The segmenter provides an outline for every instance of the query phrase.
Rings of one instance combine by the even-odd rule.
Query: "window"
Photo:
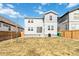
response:
[[[74,19],[75,19],[79,20],[79,13],[74,13]]]
[[[79,24],[76,24],[76,28],[78,31],[79,27]]]
[[[52,16],[50,16],[50,20],[52,20]]]
[[[42,33],[42,27],[37,27],[37,33]]]
[[[9,25],[4,23],[3,26],[8,27],[9,27]]]
[[[30,27],[29,26],[28,31],[30,31]]]
[[[33,31],[33,27],[31,27],[31,31]]]
[[[51,26],[51,30],[54,30],[54,28],[55,27]]]
[[[48,30],[54,30],[54,27],[52,26],[48,26]]]
[[[33,31],[33,27],[28,27],[28,31]]]
[[[33,23],[33,20],[31,20],[31,23]]]
[[[9,25],[9,30],[10,32],[11,28]]]
[[[50,26],[48,26],[48,30],[50,30]]]
[[[65,27],[66,31],[68,29],[68,25],[66,23]]]
[[[71,27],[71,29],[76,30],[77,29],[78,31],[79,27],[79,24],[72,24]]]
[[[33,23],[33,20],[28,20],[28,23]]]
[[[30,20],[28,20],[28,23],[30,23]]]

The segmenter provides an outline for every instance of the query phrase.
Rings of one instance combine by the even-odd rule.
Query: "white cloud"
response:
[[[42,6],[39,6],[38,9],[41,10],[42,10]]]
[[[34,9],[34,11],[39,14],[39,15],[44,13],[44,12],[41,5],[39,6],[38,7],[35,11]]]
[[[10,8],[1,8],[0,10],[0,14],[4,14],[9,16],[10,17],[15,18],[19,17],[23,17],[23,15],[22,15],[18,12]]]
[[[49,5],[49,3],[41,3],[42,6]]]
[[[69,3],[67,7],[65,8],[68,8],[73,7],[78,5],[78,3]]]
[[[0,3],[0,7],[4,6],[2,5],[4,4]]]
[[[7,4],[8,7],[13,8],[15,7],[11,4]]]
[[[2,2],[1,4],[0,2],[0,8],[4,7],[3,6]]]
[[[43,14],[45,12],[41,10],[36,10],[34,11],[40,14]]]
[[[3,14],[13,18],[18,18],[16,17],[23,18],[24,16],[25,15],[21,15],[20,12],[18,12],[11,8],[14,8],[14,6],[10,4],[5,4],[8,6],[6,7],[2,4],[0,4],[0,14]]]
[[[58,5],[62,5],[64,3],[58,3]]]

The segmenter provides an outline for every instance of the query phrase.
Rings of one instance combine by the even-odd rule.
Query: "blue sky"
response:
[[[42,17],[42,15],[43,13],[51,10],[57,12],[59,17],[60,16],[61,16],[68,11],[72,9],[77,8],[79,7],[79,4],[77,3],[7,3],[1,4],[0,2],[0,16],[6,17],[7,18],[13,21],[14,22],[19,24],[24,27],[24,17],[30,16],[33,17]]]

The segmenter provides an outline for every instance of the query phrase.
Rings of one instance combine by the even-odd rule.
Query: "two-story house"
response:
[[[45,13],[44,13],[42,18],[40,17],[41,18],[37,17],[39,18],[35,17],[36,18],[30,17],[25,17],[25,29],[24,33],[26,37],[52,37],[57,35],[57,13],[53,11],[49,11]]]
[[[79,30],[79,8],[75,8],[77,9],[74,9],[70,11],[69,11],[59,18],[58,19],[58,29],[60,33],[60,31],[71,30]]]
[[[0,16],[0,31],[5,31],[16,32],[20,32],[24,31],[24,28],[23,27],[19,25],[14,22],[13,22],[10,20],[4,17]]]

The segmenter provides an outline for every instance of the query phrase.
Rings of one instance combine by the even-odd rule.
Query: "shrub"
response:
[[[60,38],[61,35],[60,31],[59,33],[58,31],[57,36],[59,36]]]

